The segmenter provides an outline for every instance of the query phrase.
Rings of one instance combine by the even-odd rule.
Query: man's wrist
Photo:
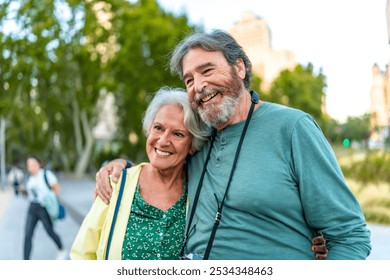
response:
[[[125,160],[126,165],[125,166],[126,170],[128,168],[130,168],[134,165],[133,164],[130,160]]]

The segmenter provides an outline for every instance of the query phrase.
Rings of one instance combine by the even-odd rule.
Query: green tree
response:
[[[323,127],[321,127],[328,141],[333,144],[341,144],[343,140],[342,128],[342,124],[336,120],[332,119],[329,119],[329,121],[327,121]]]
[[[117,53],[109,62],[109,66],[112,73],[112,79],[116,82],[113,86],[118,108],[119,124],[119,130],[116,136],[121,145],[120,153],[124,154],[137,161],[145,160],[145,139],[141,127],[142,114],[145,110],[154,93],[162,86],[183,86],[181,81],[170,74],[167,68],[168,62],[168,55],[179,41],[189,33],[194,31],[195,27],[190,27],[186,16],[175,16],[162,10],[155,0],[140,0],[135,4],[118,7],[123,1],[112,1],[112,10],[116,11],[112,22],[116,45],[118,49]],[[133,142],[128,141],[132,135]]]
[[[307,66],[298,65],[292,70],[283,70],[278,77],[273,82],[269,94],[265,95],[264,99],[302,110],[312,115],[321,126],[327,121],[323,111],[323,102],[325,94],[324,91],[326,87],[326,79],[320,70],[318,74],[314,73],[314,68],[312,64],[308,64]]]
[[[106,96],[114,95],[118,109],[119,131],[113,141],[120,147],[119,151],[137,160],[145,157],[144,144],[140,126],[142,114],[153,94],[160,86],[167,85],[176,86],[182,83],[176,78],[172,77],[166,69],[167,55],[178,41],[196,28],[189,26],[185,15],[175,16],[162,10],[155,0],[126,1],[120,0],[102,1],[50,0],[20,0],[12,1],[0,0],[4,5],[0,6],[0,28],[11,22],[17,27],[7,33],[1,31],[0,78],[4,89],[0,93],[0,117],[9,120],[10,125],[19,128],[8,134],[9,142],[15,143],[13,149],[25,147],[25,153],[38,153],[46,159],[51,159],[67,169],[73,169],[77,175],[82,175],[90,164],[96,145],[93,129],[96,125],[101,110],[99,101]],[[133,141],[129,143],[129,135],[133,136]]]
[[[0,77],[2,86],[0,102],[0,116],[8,120],[10,129],[7,130],[7,142],[14,143],[18,143],[21,148],[26,147],[27,153],[32,149],[39,152],[43,151],[45,148],[48,129],[45,123],[45,117],[39,104],[37,91],[39,78],[43,69],[48,63],[42,55],[45,51],[47,41],[47,37],[40,41],[36,34],[37,28],[30,23],[30,15],[39,17],[41,13],[33,14],[29,9],[31,3],[26,2],[25,6],[18,2],[12,1],[5,1],[0,7],[1,18],[0,18],[2,51],[0,54]],[[11,23],[17,24],[14,30],[7,31],[6,28]],[[22,10],[26,12],[26,15],[21,15]],[[40,26],[48,27],[50,24]],[[49,4],[48,11],[51,8]]]
[[[348,117],[345,123],[342,124],[342,136],[343,138],[347,138],[351,141],[364,142],[366,147],[368,147],[368,140],[370,133],[370,115],[368,114],[364,114],[364,115],[357,117]]]
[[[255,90],[256,91],[261,95],[262,95],[261,88],[262,81],[261,77],[260,77],[255,74],[253,74],[251,78],[250,85],[251,85],[251,89]]]

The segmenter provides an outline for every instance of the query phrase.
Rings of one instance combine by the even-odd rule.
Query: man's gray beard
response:
[[[207,124],[212,126],[216,128],[223,126],[233,117],[236,107],[238,103],[238,97],[227,96],[225,95],[222,99],[220,105],[216,108],[215,103],[205,108],[198,107],[198,112],[202,120]]]

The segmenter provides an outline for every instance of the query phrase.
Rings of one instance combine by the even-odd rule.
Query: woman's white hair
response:
[[[192,143],[192,151],[195,152],[200,150],[211,133],[211,129],[202,121],[198,115],[193,109],[191,105],[186,91],[182,89],[178,88],[163,87],[158,90],[143,116],[143,131],[147,137],[157,114],[162,107],[166,105],[176,105],[182,108],[184,116],[184,124],[188,131],[192,134],[193,138]]]

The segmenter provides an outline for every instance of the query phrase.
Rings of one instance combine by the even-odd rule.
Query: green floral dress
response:
[[[139,192],[139,185],[137,185],[135,192],[130,215],[122,248],[122,260],[178,260],[180,256],[180,252],[184,236],[186,217],[187,188],[185,183],[183,194],[179,200],[165,212],[145,202]]]

